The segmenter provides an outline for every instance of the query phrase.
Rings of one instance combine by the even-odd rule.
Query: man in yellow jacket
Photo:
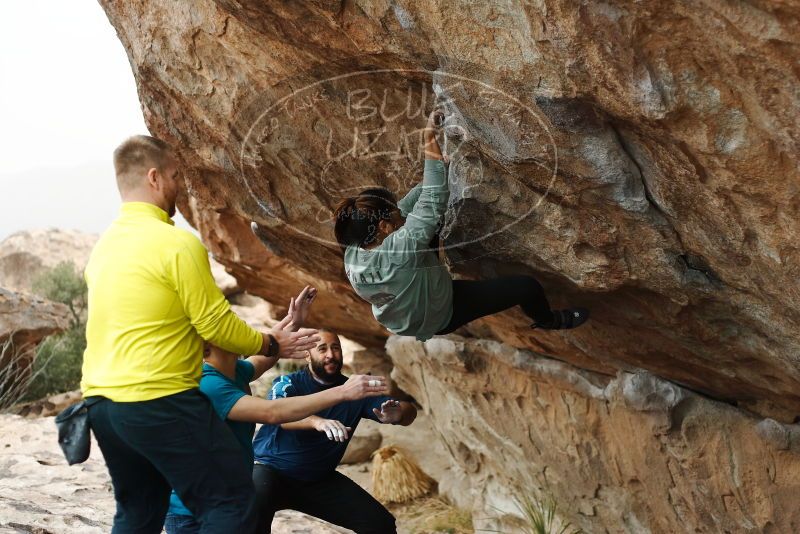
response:
[[[250,532],[254,519],[254,492],[249,469],[242,465],[240,444],[197,387],[202,373],[203,339],[236,354],[261,354],[275,358],[300,356],[318,340],[315,330],[256,332],[235,315],[214,281],[210,270],[207,250],[196,237],[172,224],[179,184],[179,164],[167,144],[150,136],[135,136],[122,143],[113,154],[117,181],[123,203],[120,214],[94,247],[85,272],[88,290],[87,348],[84,355],[81,389],[89,407],[89,422],[108,466],[117,506],[112,533],[160,533],[173,487],[201,523],[203,532]]]

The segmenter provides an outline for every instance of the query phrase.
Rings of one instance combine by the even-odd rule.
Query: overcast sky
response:
[[[16,231],[50,226],[99,233],[111,222],[118,212],[119,200],[115,185],[111,157],[114,148],[129,135],[148,132],[144,123],[133,77],[125,51],[101,7],[95,0],[27,0],[5,3],[3,7],[4,28],[0,33],[0,225],[0,240]]]

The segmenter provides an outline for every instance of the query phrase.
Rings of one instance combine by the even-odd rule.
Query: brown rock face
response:
[[[621,373],[614,379],[492,341],[449,337],[419,343],[409,338],[391,337],[387,346],[396,366],[394,376],[399,385],[428,407],[433,425],[455,461],[451,478],[463,477],[463,485],[448,488],[457,502],[473,507],[476,529],[512,528],[518,500],[527,497],[537,499],[547,493],[555,497],[565,518],[589,532],[671,533],[676,532],[797,532],[800,527],[800,511],[794,504],[800,496],[800,426],[756,418],[732,406],[708,399],[645,372]]]
[[[369,432],[359,432],[351,438],[340,464],[356,464],[370,461],[372,453],[380,447],[383,439],[381,433],[376,430]]]
[[[581,2],[541,0],[525,2],[274,2],[202,0],[191,3],[101,0],[128,53],[150,130],[178,147],[187,171],[181,209],[244,289],[281,305],[303,285],[314,282],[321,291],[312,319],[374,350],[387,336],[346,282],[329,218],[338,200],[376,183],[402,194],[421,176],[419,129],[436,101],[445,111],[451,201],[443,230],[443,252],[454,274],[474,278],[530,273],[541,279],[556,306],[578,302],[592,309],[592,322],[568,334],[532,331],[517,310],[475,323],[462,333],[506,343],[503,349],[468,348],[467,363],[455,368],[468,385],[447,397],[449,367],[431,361],[461,353],[436,342],[411,353],[399,367],[426,366],[431,376],[412,374],[401,384],[432,412],[472,425],[442,436],[482,503],[509,504],[503,488],[542,487],[537,472],[567,500],[577,523],[587,528],[593,521],[613,531],[681,532],[686,524],[701,531],[797,531],[797,516],[784,499],[794,497],[795,453],[757,438],[755,418],[652,377],[659,377],[789,422],[800,412],[798,249],[800,194],[798,183],[800,10],[794,2]],[[512,346],[551,355],[589,371],[572,371],[564,384],[524,365],[497,362]],[[626,389],[643,380],[657,390],[652,401],[626,398]],[[674,406],[659,398],[675,394],[683,399]],[[795,430],[775,426],[792,443]]]
[[[0,286],[13,291],[31,293],[33,281],[46,269],[50,269],[65,261],[72,262],[81,272],[85,267],[92,249],[99,236],[75,231],[51,228],[18,232],[9,236],[0,243]]]
[[[36,344],[48,335],[62,331],[68,327],[70,315],[66,306],[39,298],[27,295],[14,293],[0,287],[0,344],[11,339],[17,347],[29,347]]]
[[[636,366],[726,399],[765,399],[796,411],[800,407],[797,275],[798,205],[798,10],[790,5],[763,1],[740,6],[722,2],[666,4],[652,0],[633,4],[548,1],[515,4],[440,2],[240,2],[200,0],[190,6],[171,2],[102,2],[128,52],[150,130],[178,146],[187,166],[187,194],[181,210],[197,225],[210,248],[248,290],[281,304],[300,284],[315,281],[322,289],[317,320],[367,345],[380,345],[385,334],[347,286],[328,218],[338,199],[375,182],[403,193],[419,175],[418,131],[435,98],[446,108],[452,203],[444,233],[447,257],[455,274],[484,277],[510,272],[536,274],[544,280],[554,303],[582,302],[594,310],[592,325],[568,334],[532,332],[516,312],[476,325],[475,333],[550,354],[602,372]],[[256,221],[268,250],[249,232],[248,221]]]
[[[66,306],[29,295],[16,293],[0,288],[0,401],[13,400],[14,393],[29,374],[30,367],[35,357],[35,350],[38,344],[49,335],[60,332],[69,327],[71,314]]]
[[[66,408],[82,399],[82,394],[80,390],[72,391],[53,395],[30,402],[15,406],[13,412],[17,415],[28,418],[47,417],[55,416]]]

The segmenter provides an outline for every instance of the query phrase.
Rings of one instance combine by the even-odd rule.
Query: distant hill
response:
[[[98,239],[98,235],[54,228],[22,231],[12,234],[0,243],[0,287],[19,292],[30,293],[33,280],[45,269],[51,268],[63,261],[71,261],[80,269],[84,269],[92,248]]]

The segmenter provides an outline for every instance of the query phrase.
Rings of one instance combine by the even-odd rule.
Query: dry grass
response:
[[[494,519],[508,526],[514,525],[514,531],[523,534],[585,534],[580,528],[574,526],[559,513],[557,500],[550,494],[546,492],[537,496],[525,494],[519,494],[515,499],[517,507],[522,516],[521,518],[510,516],[498,508],[494,509],[503,514],[503,518],[498,517]],[[509,531],[485,528],[478,532],[504,533]]]
[[[526,526],[524,532],[527,534],[582,534],[581,530],[571,525],[572,524],[558,515],[558,503],[553,496],[546,496],[540,499],[533,498],[527,495],[523,495],[522,497],[517,499],[517,504],[525,519]]]
[[[390,509],[397,518],[400,532],[411,534],[432,534],[436,533],[451,534],[473,534],[474,530],[472,522],[471,513],[467,510],[456,508],[437,496],[418,499],[408,503],[391,505]]]
[[[385,503],[403,503],[428,494],[435,486],[435,481],[429,476],[403,451],[396,446],[382,447],[373,453],[372,470],[372,485],[373,495],[379,500]]]
[[[5,411],[20,401],[26,394],[31,382],[35,377],[31,371],[33,355],[28,347],[15,345],[13,333],[9,338],[0,343],[0,411]]]

